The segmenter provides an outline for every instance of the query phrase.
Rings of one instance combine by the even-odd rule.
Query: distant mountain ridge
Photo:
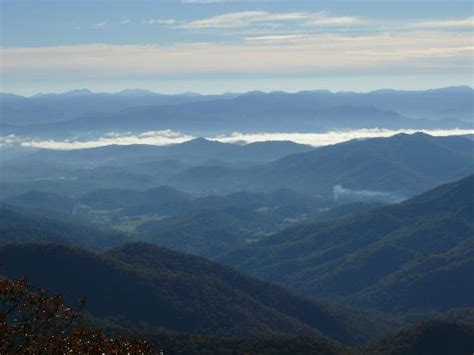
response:
[[[289,142],[263,142],[244,145],[218,143],[200,138],[180,144],[165,146],[133,145],[125,146],[112,146],[66,151],[44,150],[1,163],[4,173],[0,179],[9,183],[2,192],[38,190],[63,193],[62,188],[74,192],[85,192],[103,188],[122,188],[144,190],[161,185],[166,185],[180,190],[199,193],[224,194],[245,190],[258,192],[288,189],[333,199],[335,187],[339,186],[343,193],[361,197],[368,193],[387,201],[398,201],[446,182],[455,180],[474,172],[474,141],[462,136],[435,137],[420,133],[410,135],[400,134],[387,138],[376,138],[357,140],[316,148]]]
[[[131,163],[150,162],[164,160],[176,160],[184,162],[200,163],[216,161],[227,162],[262,162],[274,160],[290,154],[305,152],[315,149],[314,147],[289,141],[267,141],[244,144],[224,143],[199,137],[179,144],[162,145],[162,146],[141,144],[125,145],[110,145],[99,147],[70,150],[53,150],[43,149],[12,161],[13,164],[23,163],[27,161],[58,163],[76,165],[86,165],[91,166],[103,164],[116,165],[122,165]],[[8,165],[9,161],[1,163]]]
[[[404,91],[382,90],[366,93],[311,91],[304,91],[296,93],[274,92],[269,93],[251,92],[244,94],[204,95],[165,95],[133,90],[111,94],[78,94],[43,95],[29,98],[0,94],[3,122],[8,128],[7,133],[46,137],[84,135],[91,131],[106,133],[113,127],[114,132],[132,131],[137,132],[168,129],[200,135],[236,132],[319,132],[344,129],[375,128],[397,129],[472,128],[474,93],[470,87],[452,87],[422,91]]]
[[[229,187],[259,191],[274,190],[280,188],[290,188],[302,192],[307,192],[332,196],[334,187],[339,185],[346,189],[379,191],[394,194],[397,200],[421,192],[445,182],[455,180],[474,172],[474,142],[463,137],[433,137],[426,134],[417,133],[412,135],[400,134],[387,138],[375,138],[363,140],[355,140],[319,148],[305,153],[289,155],[275,161],[238,170],[218,170],[204,167],[198,171],[190,169],[178,174],[174,179],[174,185],[182,189],[203,188],[225,189]]]
[[[212,95],[192,96],[184,94],[170,95],[160,94],[145,90],[128,89],[115,93],[94,93],[86,89],[80,89],[62,93],[39,94],[29,97],[5,93],[0,93],[0,113],[2,117],[2,124],[8,124],[16,126],[20,126],[71,120],[80,116],[96,113],[114,113],[129,107],[170,105],[202,100],[213,100],[231,97],[231,95]]]

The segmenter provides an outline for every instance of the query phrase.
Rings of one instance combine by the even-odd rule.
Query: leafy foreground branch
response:
[[[45,353],[104,353],[111,354],[115,353],[144,354],[155,353],[153,347],[148,342],[121,337],[114,339],[107,337],[102,331],[85,326],[79,310],[74,310],[63,305],[63,297],[58,295],[51,297],[43,289],[30,285],[25,279],[13,280],[4,277],[0,281],[0,353],[32,354]],[[80,300],[80,309],[84,304],[84,300]]]

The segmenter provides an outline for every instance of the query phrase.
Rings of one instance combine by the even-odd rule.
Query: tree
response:
[[[38,287],[30,285],[26,279],[13,280],[8,278],[1,278],[0,283],[0,353],[36,354],[41,353],[103,353],[112,354],[117,353],[140,354],[156,353],[150,343],[144,341],[134,340],[124,337],[114,339],[110,338],[100,330],[86,326],[80,311],[68,307],[63,304],[63,297],[59,295],[49,296],[46,291]],[[85,302],[82,298],[79,302],[81,309]]]

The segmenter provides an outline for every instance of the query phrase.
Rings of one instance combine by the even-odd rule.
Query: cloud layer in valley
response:
[[[347,203],[356,202],[373,202],[377,201],[389,203],[396,203],[401,201],[405,198],[399,195],[388,192],[381,191],[363,190],[354,190],[346,188],[340,185],[335,185],[333,188],[334,200],[337,202]]]
[[[222,135],[205,138],[226,143],[244,144],[267,141],[291,141],[316,147],[334,144],[354,139],[360,139],[380,137],[387,137],[401,133],[406,133],[411,134],[417,132],[423,132],[435,136],[464,135],[474,135],[474,129],[434,130],[398,130],[376,129],[359,129],[361,130],[337,131],[318,133],[256,133],[252,134],[246,133],[235,133],[228,135]],[[142,144],[155,145],[165,145],[181,143],[194,139],[194,136],[168,130],[163,131],[151,131],[137,134],[135,133],[117,134],[111,133],[97,139],[91,140],[78,140],[70,139],[61,141],[57,140],[44,140],[34,139],[12,135],[0,137],[0,147],[17,147],[64,150],[81,149],[99,147],[115,144],[120,145]]]

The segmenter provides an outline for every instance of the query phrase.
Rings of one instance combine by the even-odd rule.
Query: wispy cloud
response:
[[[119,22],[120,25],[126,25],[132,22],[131,21],[129,18],[122,18]]]
[[[364,190],[356,190],[345,188],[340,185],[335,185],[333,188],[334,200],[337,201],[353,202],[356,201],[379,201],[391,203],[397,203],[405,199],[403,196],[384,191]]]
[[[149,19],[143,19],[141,23],[145,25],[173,25],[177,24],[177,20],[173,19],[155,19],[151,18]]]
[[[240,12],[228,13],[199,20],[192,21],[185,23],[180,26],[182,28],[191,29],[214,28],[244,27],[256,24],[260,24],[272,22],[292,21],[304,19],[308,17],[308,13],[304,12],[297,12],[275,13],[264,11],[244,11]]]
[[[102,22],[98,22],[94,24],[89,28],[93,29],[104,29],[106,27],[107,23],[106,21],[100,21]]]
[[[356,25],[361,24],[365,22],[362,18],[351,16],[332,16],[326,12],[320,12],[318,13],[309,14],[307,19],[304,24],[306,26],[339,26]]]
[[[439,29],[448,28],[474,28],[474,17],[466,17],[468,18],[456,19],[448,19],[438,20],[424,21],[416,23],[409,25],[409,27],[420,28],[435,28]]]
[[[163,46],[155,45],[113,45],[99,44],[30,48],[1,48],[3,75],[8,78],[33,77],[37,75],[66,75],[71,79],[88,74],[95,79],[110,77],[121,78],[130,75],[161,75],[168,76],[198,73],[225,73],[229,74],[252,73],[277,75],[328,72],[332,70],[339,72],[354,73],[366,70],[373,73],[387,68],[409,70],[431,69],[442,70],[465,68],[472,68],[472,56],[474,48],[472,44],[472,36],[469,32],[456,33],[441,31],[432,32],[424,31],[385,34],[353,35],[319,34],[312,35],[296,34],[273,36],[250,37],[244,43],[198,43]]]
[[[269,35],[263,36],[247,37],[246,36],[245,41],[251,42],[262,43],[272,43],[291,42],[303,40],[310,38],[311,38],[311,36],[306,34],[282,34],[280,35]]]

